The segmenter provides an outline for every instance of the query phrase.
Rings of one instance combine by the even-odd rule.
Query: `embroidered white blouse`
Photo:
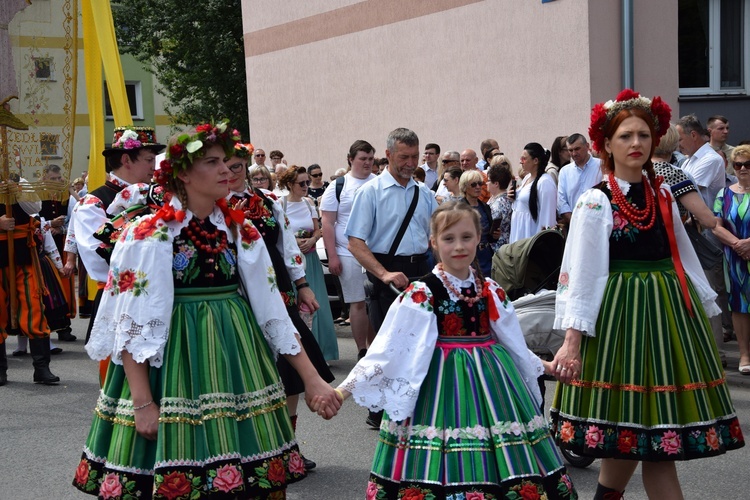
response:
[[[556,316],[553,328],[564,330],[574,328],[589,336],[596,336],[595,327],[609,274],[609,244],[613,226],[611,204],[605,193],[593,187],[582,194],[574,208],[562,263],[556,298]],[[673,225],[680,257],[687,276],[694,286],[708,317],[721,313],[715,302],[717,296],[708,283],[680,219],[679,211],[668,187],[662,183],[662,189],[666,189],[672,204]],[[621,190],[626,195],[630,188],[630,183],[616,178]]]
[[[151,227],[152,214],[136,219],[123,230],[113,251],[107,280],[99,309],[86,350],[92,359],[101,360],[111,355],[113,362],[122,364],[122,351],[127,350],[137,362],[149,362],[152,367],[161,367],[165,345],[168,338],[174,298],[172,268],[173,262],[173,240],[194,216],[186,209],[183,221],[174,220],[167,222],[159,220]],[[241,231],[235,226],[229,231],[225,217],[217,206],[208,218],[220,230],[227,232],[228,241],[236,243],[238,262],[237,268],[253,312],[269,345],[275,354],[297,354],[301,350],[295,335],[296,331],[289,317],[277,288],[275,274],[263,240],[251,222],[245,221]],[[176,197],[169,203],[176,211],[182,208]],[[123,192],[133,195],[137,194],[138,186]],[[113,205],[122,207],[129,204],[116,201]]]
[[[412,288],[402,294],[391,306],[377,335],[364,358],[360,360],[340,386],[352,393],[355,403],[373,410],[385,410],[394,421],[403,420],[412,414],[424,379],[428,371],[439,333],[436,314],[425,306],[431,302],[432,293],[423,281],[415,281]],[[493,281],[488,279],[499,318],[490,322],[491,334],[509,353],[537,404],[541,404],[541,396],[536,379],[544,372],[541,360],[528,349],[511,302],[500,300],[497,292],[500,287]],[[466,281],[445,273],[457,289],[474,285],[473,272]],[[417,291],[424,291],[428,300],[418,302],[412,299]],[[453,300],[460,300],[452,292],[447,291]]]

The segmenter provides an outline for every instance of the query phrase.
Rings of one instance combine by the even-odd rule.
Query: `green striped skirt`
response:
[[[270,350],[247,302],[237,292],[236,286],[176,290],[169,337],[165,348],[163,366],[148,370],[154,401],[161,407],[157,441],[148,441],[135,432],[132,398],[123,367],[110,362],[106,379],[96,406],[94,419],[73,484],[84,492],[104,498],[282,498],[287,484],[304,478],[305,472],[286,407],[286,397]]]
[[[455,500],[470,498],[530,498],[567,499],[578,498],[545,422],[507,351],[488,336],[482,337],[440,337],[419,394],[414,412],[410,417],[398,422],[391,420],[386,413],[382,421],[366,496],[370,499],[435,498]]]
[[[745,444],[730,396],[709,323],[697,294],[688,279],[694,315],[689,316],[671,258],[659,261],[613,261],[596,327],[597,336],[581,338],[582,369],[581,378],[570,385],[558,384],[551,413],[555,438],[560,446],[583,455],[652,461],[685,460],[718,455]]]

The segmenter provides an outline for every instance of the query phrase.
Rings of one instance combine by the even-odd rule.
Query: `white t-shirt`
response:
[[[313,223],[313,218],[317,219],[317,213],[312,202],[303,200],[298,202],[286,201],[285,211],[291,229],[298,238],[300,231],[306,231],[310,234],[314,228]],[[282,200],[282,206],[285,204]]]
[[[347,247],[348,245],[348,239],[345,235],[345,230],[350,216],[355,194],[357,190],[372,179],[377,179],[376,174],[371,174],[364,179],[355,178],[351,173],[347,173],[344,177],[344,185],[340,195],[340,200],[336,200],[336,181],[331,182],[324,193],[320,198],[319,205],[321,212],[337,212],[335,231],[336,237],[336,251],[339,256],[343,255],[352,256]]]

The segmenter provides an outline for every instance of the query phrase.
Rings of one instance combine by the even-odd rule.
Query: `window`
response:
[[[54,62],[52,58],[44,57],[33,57],[34,69],[34,76],[37,80],[48,81],[55,81],[54,66]]]
[[[744,54],[748,52],[748,34],[745,28],[748,24],[749,0],[679,0],[679,78],[680,94],[684,96],[715,94],[724,95],[745,94],[749,68],[744,63]]]
[[[143,120],[144,118],[142,98],[141,81],[126,81],[125,84],[126,90],[126,94],[128,101],[131,115],[134,120]],[[107,86],[105,81],[104,86],[105,114],[107,119],[113,119],[113,114],[108,92]]]

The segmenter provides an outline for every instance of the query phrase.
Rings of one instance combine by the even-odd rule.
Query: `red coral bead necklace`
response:
[[[224,251],[227,247],[228,242],[226,233],[222,232],[217,228],[213,231],[209,232],[202,228],[199,222],[192,218],[186,231],[188,236],[193,243],[195,247],[204,252],[215,255]],[[206,243],[201,242],[199,238],[205,239]],[[217,242],[215,247],[212,242]],[[221,241],[218,241],[219,237]]]
[[[654,226],[656,219],[656,213],[654,195],[646,177],[647,176],[643,176],[643,187],[645,195],[646,205],[644,209],[638,209],[635,205],[628,201],[622,192],[613,173],[609,173],[609,180],[610,190],[612,194],[612,200],[618,207],[622,216],[636,228],[641,231],[648,231]],[[650,219],[648,223],[644,225],[643,223],[646,219]]]
[[[475,276],[476,296],[472,297],[467,297],[454,287],[444,271],[442,263],[437,264],[438,275],[446,288],[448,290],[454,294],[460,300],[464,301],[472,306],[481,300],[482,296],[481,292],[482,288],[482,284],[476,273],[474,273]]]

